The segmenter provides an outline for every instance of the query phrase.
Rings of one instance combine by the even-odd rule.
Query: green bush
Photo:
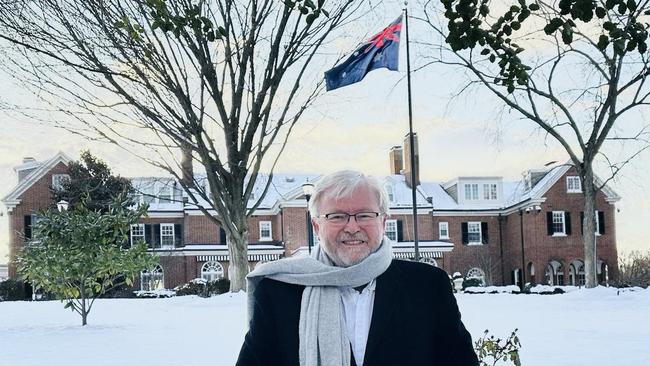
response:
[[[462,285],[462,289],[464,290],[469,287],[482,287],[484,284],[481,278],[467,278],[463,281]]]
[[[480,366],[496,366],[499,361],[511,363],[516,366],[521,366],[521,361],[519,355],[521,344],[517,335],[516,336],[517,329],[515,329],[507,339],[503,340],[492,335],[490,335],[488,330],[485,330],[484,335],[480,338],[476,340],[474,348],[478,358]]]
[[[7,279],[7,280],[0,282],[0,301],[13,301],[28,300],[29,296],[26,291],[25,286],[25,282],[11,279]]]
[[[230,285],[230,281],[224,278],[213,281],[206,281],[200,278],[196,278],[185,284],[175,288],[176,294],[177,296],[196,295],[203,297],[208,297],[228,292]]]

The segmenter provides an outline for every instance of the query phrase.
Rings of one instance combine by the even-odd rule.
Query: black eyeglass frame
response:
[[[328,222],[333,223],[332,215],[345,215],[345,220],[337,224],[345,224],[349,223],[350,217],[354,217],[356,222],[359,223],[371,222],[373,220],[384,214],[384,213],[368,211],[369,212],[360,212],[353,214],[342,212],[337,212],[321,215],[315,216],[319,218],[324,218]],[[368,217],[367,220],[363,220],[359,221],[357,218],[357,215],[363,215],[365,214],[374,214],[374,217]]]

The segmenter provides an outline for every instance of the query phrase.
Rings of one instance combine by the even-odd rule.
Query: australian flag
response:
[[[326,87],[327,91],[332,90],[361,81],[367,73],[375,69],[382,68],[386,68],[394,71],[398,71],[398,61],[400,32],[402,24],[402,16],[401,16],[379,33],[373,36],[367,41],[360,45],[350,57],[342,63],[325,72]]]

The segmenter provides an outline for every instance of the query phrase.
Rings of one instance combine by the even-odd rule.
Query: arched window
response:
[[[223,267],[219,262],[215,261],[209,261],[204,263],[201,269],[201,278],[207,281],[213,281],[224,277],[224,271]]]
[[[160,289],[164,289],[164,272],[162,267],[158,264],[152,271],[145,270],[140,273],[141,291],[151,291]]]
[[[438,267],[437,262],[434,258],[432,258],[426,257],[428,258],[423,258],[422,257],[421,262],[429,264],[435,267]]]
[[[575,286],[584,286],[585,282],[584,263],[580,260],[573,260],[569,266],[569,284]]]
[[[552,285],[563,286],[564,284],[564,270],[562,264],[558,261],[552,259],[547,266],[545,274],[546,281],[548,285]]]
[[[485,283],[485,275],[484,271],[479,268],[474,267],[469,270],[466,277],[468,279],[472,279],[472,278],[481,280],[482,283]]]
[[[527,277],[528,282],[533,283],[533,284],[536,283],[535,278],[535,268],[533,262],[529,262],[528,265],[528,279]]]
[[[596,268],[598,284],[604,285],[608,285],[609,278],[608,273],[608,266],[606,262],[602,260],[599,259],[596,264]]]

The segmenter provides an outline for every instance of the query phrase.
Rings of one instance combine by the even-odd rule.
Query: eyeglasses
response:
[[[377,212],[360,212],[355,214],[341,213],[332,213],[316,216],[320,218],[324,218],[329,223],[335,225],[346,225],[349,221],[350,217],[354,217],[358,225],[368,225],[374,223],[376,218],[380,216],[381,214]]]

